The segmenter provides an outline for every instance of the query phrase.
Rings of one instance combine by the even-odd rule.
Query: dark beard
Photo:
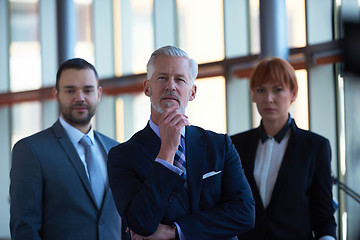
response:
[[[69,112],[68,109],[63,109],[61,106],[61,112],[64,118],[69,124],[74,125],[85,125],[89,124],[92,118],[95,114],[96,108],[92,108],[88,106],[86,106],[82,104],[76,104],[71,107],[71,108]],[[86,114],[86,116],[82,118],[81,117],[77,117],[73,114],[72,113],[72,109],[79,106],[84,107],[88,110],[88,114],[85,113],[84,112],[84,116]]]

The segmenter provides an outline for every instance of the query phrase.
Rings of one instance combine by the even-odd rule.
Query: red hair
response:
[[[298,90],[298,85],[296,76],[294,68],[286,61],[277,57],[272,58],[266,58],[259,62],[251,74],[249,83],[251,92],[253,93],[254,89],[265,83],[280,83],[287,87],[289,87],[291,91],[297,94]]]

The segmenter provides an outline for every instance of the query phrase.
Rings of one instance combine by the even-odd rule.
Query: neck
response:
[[[153,122],[154,123],[158,126],[158,124],[161,114],[156,111],[151,107],[151,119]]]

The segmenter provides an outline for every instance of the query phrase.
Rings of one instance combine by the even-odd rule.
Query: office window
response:
[[[11,143],[12,147],[18,140],[33,134],[41,130],[41,103],[36,101],[37,102],[30,102],[18,104],[14,105],[11,110],[12,116],[11,114],[12,124],[12,136]]]
[[[39,23],[38,0],[9,0],[10,14],[10,44],[9,51],[10,83],[10,91],[14,92],[37,89],[41,87],[41,49],[39,39]]]
[[[227,133],[226,116],[226,100],[225,77],[213,77],[209,78],[199,79],[194,82],[197,86],[197,91],[196,96],[194,100],[189,102],[186,112],[188,114],[191,125],[196,125],[206,129],[221,133]]]
[[[178,16],[178,28],[179,30],[178,35],[179,47],[183,49],[194,59],[199,63],[201,63],[222,60],[224,57],[224,35],[223,0],[198,0],[194,1],[190,0],[177,0]]]
[[[154,40],[153,19],[152,12],[153,4],[152,0],[148,1],[138,0],[132,0],[131,2],[133,15],[132,16],[133,25],[130,37],[133,43],[132,48],[132,68],[134,73],[142,73],[146,71],[146,65],[151,53],[154,49]]]
[[[75,57],[80,57],[85,59],[89,62],[94,63],[94,49],[93,40],[92,33],[93,35],[92,25],[93,27],[92,20],[93,20],[92,13],[92,0],[75,0],[76,11],[77,21],[77,40],[75,46]]]
[[[291,0],[286,0],[286,8],[287,22],[287,26],[288,44],[289,48],[299,47],[303,47],[306,46],[306,31],[305,8],[305,0],[299,0],[295,1]]]
[[[154,49],[154,40],[153,13],[153,0],[146,1],[142,0],[114,0],[114,30],[115,72],[117,76],[141,73],[145,72],[147,62]]]
[[[250,50],[251,54],[259,54],[260,52],[260,15],[259,0],[249,0],[249,4],[250,32]]]
[[[286,0],[286,7],[287,29],[287,39],[289,48],[300,47],[304,47],[306,44],[306,31],[305,8],[305,1],[303,0],[300,1]],[[260,4],[259,0],[249,0],[249,4],[250,10],[249,14],[250,18],[250,39],[251,37],[250,45],[252,54],[257,54],[261,52],[260,45]]]

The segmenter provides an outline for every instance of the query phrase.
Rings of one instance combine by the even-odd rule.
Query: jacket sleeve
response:
[[[27,145],[25,141],[22,140],[14,146],[12,153],[12,165],[10,173],[10,226],[11,236],[13,240],[18,240],[29,239],[33,240],[37,239],[41,239],[40,234],[42,223],[42,179],[40,165],[35,155]]]
[[[185,181],[182,177],[167,168],[158,162],[152,161],[150,164],[143,167],[139,166],[133,168],[131,164],[135,164],[131,159],[141,157],[138,155],[129,157],[123,152],[121,146],[110,149],[108,157],[108,172],[109,182],[118,211],[128,227],[133,231],[142,236],[148,236],[153,234],[156,230],[166,212],[167,208],[179,190],[183,188]],[[137,173],[138,168],[142,169],[150,167],[147,176]],[[143,161],[135,161],[138,163],[143,163],[149,160],[141,156]]]
[[[336,225],[333,214],[334,214],[334,210],[332,196],[331,164],[331,153],[330,144],[327,139],[322,140],[320,144],[318,153],[316,157],[316,167],[314,176],[313,187],[312,195],[314,227],[316,238],[326,235],[332,235],[336,240]]]

